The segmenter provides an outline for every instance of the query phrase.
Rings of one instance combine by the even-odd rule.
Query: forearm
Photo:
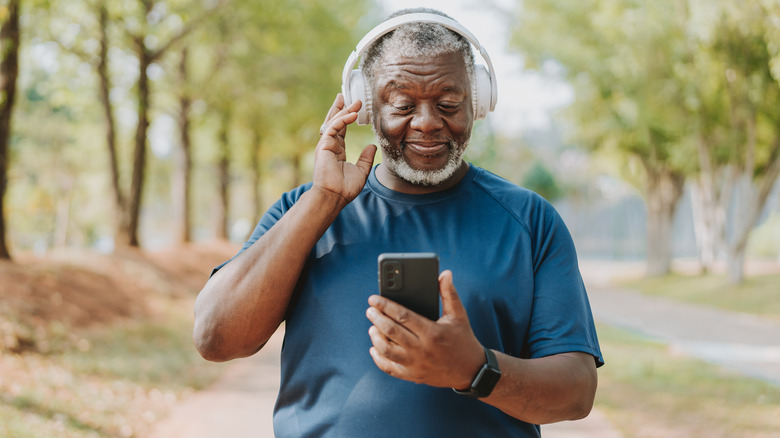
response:
[[[253,354],[268,340],[283,320],[302,269],[313,247],[334,220],[345,204],[343,198],[328,192],[313,188],[301,196],[294,206],[264,235],[245,251],[213,275],[199,294],[195,304],[195,320],[193,336],[197,349],[207,360],[224,361]]]
[[[491,395],[482,400],[521,420],[535,424],[544,424],[567,420],[581,419],[588,415],[593,405],[597,384],[597,376],[595,364],[592,356],[584,353],[565,353],[537,359],[520,359],[496,352],[502,375]]]

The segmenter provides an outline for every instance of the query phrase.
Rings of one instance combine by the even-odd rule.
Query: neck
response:
[[[401,178],[393,172],[384,164],[380,164],[376,170],[376,176],[378,181],[387,188],[397,192],[408,194],[428,194],[443,191],[451,188],[458,184],[465,176],[469,170],[469,166],[465,161],[461,161],[460,165],[451,177],[439,184],[432,186],[413,184]]]

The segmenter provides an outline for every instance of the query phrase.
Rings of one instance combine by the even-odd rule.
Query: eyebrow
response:
[[[404,84],[398,83],[397,81],[393,80],[392,80],[386,84],[385,87],[391,87],[395,89],[405,89],[410,88]]]

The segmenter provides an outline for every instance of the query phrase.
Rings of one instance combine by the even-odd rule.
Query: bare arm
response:
[[[467,388],[485,361],[485,355],[469,324],[466,312],[452,283],[452,272],[446,271],[439,277],[443,311],[442,317],[435,322],[426,319],[391,301],[376,295],[370,297],[367,315],[373,324],[369,331],[373,345],[370,352],[377,366],[388,374],[403,379],[439,387]],[[481,400],[520,420],[535,424],[543,424],[586,417],[591,410],[597,385],[597,373],[593,356],[583,353],[566,353],[535,359],[521,359],[497,352],[497,357],[502,375],[490,396]]]
[[[314,184],[278,222],[254,244],[212,276],[199,294],[195,304],[194,342],[201,355],[208,360],[223,361],[254,354],[272,335],[284,318],[294,289],[307,258],[315,244],[336,218],[342,209],[360,193],[370,171],[376,149],[373,145],[366,147],[355,165],[346,162],[344,139],[347,125],[356,121],[359,101],[347,108],[343,108],[343,98],[339,94],[326,119],[329,126],[322,135],[315,152]]]

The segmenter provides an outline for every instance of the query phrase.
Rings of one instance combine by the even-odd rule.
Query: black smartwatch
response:
[[[497,359],[494,352],[487,348],[483,347],[486,357],[486,364],[483,365],[472,382],[469,388],[463,390],[453,389],[455,393],[469,397],[478,398],[487,397],[491,393],[501,376],[501,372],[499,368]]]

